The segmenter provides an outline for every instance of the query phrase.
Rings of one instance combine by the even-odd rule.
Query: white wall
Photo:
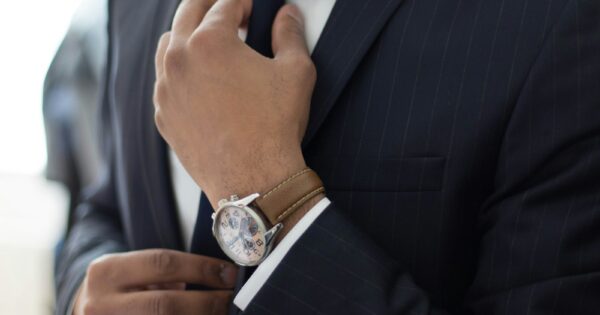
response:
[[[52,276],[54,246],[62,230],[67,205],[66,200],[66,194],[60,186],[50,184],[40,177],[17,175],[0,175],[0,315],[49,315],[52,309],[54,298]]]
[[[53,248],[61,233],[67,205],[65,192],[59,187],[45,181],[41,176],[46,158],[41,107],[43,79],[50,62],[68,26],[70,19],[79,1],[75,0],[30,0],[26,1],[0,1],[0,315],[41,315],[50,314],[53,300],[52,283],[52,262]]]

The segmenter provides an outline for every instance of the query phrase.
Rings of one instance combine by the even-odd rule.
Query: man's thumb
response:
[[[282,57],[288,54],[300,54],[307,55],[309,54],[305,38],[304,19],[298,7],[292,4],[287,4],[280,9],[273,23],[272,36],[272,47],[275,58]]]

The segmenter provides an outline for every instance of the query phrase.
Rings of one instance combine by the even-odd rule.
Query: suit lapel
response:
[[[161,247],[180,250],[184,249],[179,226],[175,209],[175,201],[169,167],[167,145],[158,132],[154,124],[154,110],[152,98],[154,82],[154,53],[160,36],[169,29],[178,1],[156,1],[156,9],[153,22],[152,29],[147,31],[150,37],[148,47],[141,53],[148,54],[144,67],[146,72],[144,76],[145,80],[140,103],[139,127],[142,139],[142,150],[140,158],[143,175],[143,186],[150,203],[149,210],[161,243]]]
[[[351,77],[354,71],[392,14],[403,0],[368,0],[364,1],[346,0],[337,0],[332,12],[314,51],[312,57],[317,69],[318,76],[312,99],[309,121],[303,142],[304,149],[312,140]]]

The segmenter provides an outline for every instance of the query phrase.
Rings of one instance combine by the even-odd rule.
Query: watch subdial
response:
[[[238,229],[239,227],[239,220],[235,217],[230,216],[227,220],[228,222],[229,227],[234,230]]]
[[[249,239],[245,238],[243,240],[243,245],[245,250],[249,251],[254,249],[255,248],[255,244],[253,239]]]
[[[252,217],[248,216],[241,219],[240,228],[243,232],[246,237],[252,238],[257,234],[258,230],[258,225]]]

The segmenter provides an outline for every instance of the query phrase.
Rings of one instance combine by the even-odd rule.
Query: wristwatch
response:
[[[219,207],[212,216],[213,222],[212,230],[213,234],[224,253],[240,266],[255,266],[261,263],[270,253],[273,247],[273,241],[283,227],[282,221],[303,205],[307,201],[320,193],[324,192],[322,181],[313,170],[307,168],[293,175],[272,189],[262,195],[255,193],[241,199],[234,195],[227,199],[219,200]]]

